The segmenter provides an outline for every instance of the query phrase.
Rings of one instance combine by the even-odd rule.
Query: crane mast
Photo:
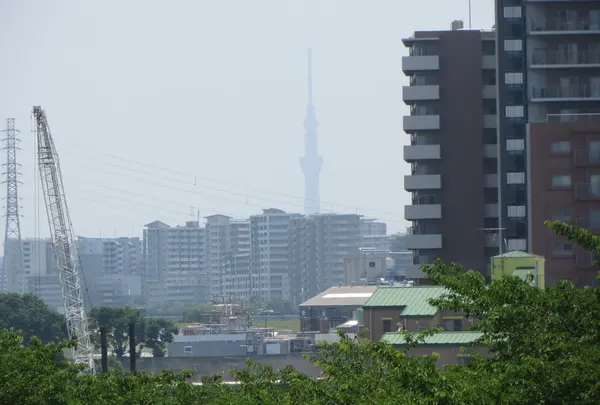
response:
[[[85,364],[87,372],[94,373],[95,369],[93,356],[94,350],[89,335],[87,318],[84,306],[81,284],[79,256],[65,196],[58,154],[52,138],[44,110],[39,106],[34,106],[33,110],[36,126],[36,146],[39,171],[44,197],[53,249],[58,271],[69,339],[78,341],[74,353],[74,362],[78,364]]]

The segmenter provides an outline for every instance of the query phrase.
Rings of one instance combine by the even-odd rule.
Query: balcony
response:
[[[484,55],[482,59],[482,69],[486,69],[495,70],[496,68],[496,56],[494,55]]]
[[[408,175],[404,176],[404,189],[408,191],[419,190],[437,189],[441,189],[441,175],[437,174],[419,174],[415,175]]]
[[[419,160],[435,160],[441,158],[441,150],[440,145],[405,145],[403,148],[403,156],[405,161],[409,162]]]
[[[498,154],[498,145],[494,144],[484,144],[483,148],[483,152],[484,158],[497,158]]]
[[[496,97],[497,89],[496,85],[484,85],[483,88],[482,95],[483,99],[495,99]]]
[[[579,217],[576,221],[576,225],[577,227],[587,229],[597,234],[600,234],[600,220],[594,218],[594,219],[586,217]]]
[[[562,123],[577,122],[586,122],[591,121],[600,122],[600,113],[559,113],[557,114],[547,114],[546,118],[547,122],[558,122]]]
[[[489,188],[493,188],[498,187],[498,175],[496,174],[484,174],[484,187]]]
[[[493,129],[497,128],[497,115],[485,114],[483,118],[483,123],[484,128],[489,129]]]
[[[500,241],[498,234],[494,233],[485,233],[484,240],[484,246],[487,247],[499,247],[499,239]]]
[[[499,214],[499,208],[498,204],[485,204],[484,209],[484,216],[487,218],[497,218]]]
[[[579,149],[574,151],[574,165],[582,167],[589,166],[600,165],[600,151],[587,149]]]
[[[575,200],[591,200],[600,199],[600,185],[595,184],[591,183],[580,183],[575,185],[574,192],[575,190]]]
[[[600,86],[592,86],[585,84],[578,85],[576,84],[571,84],[565,86],[558,84],[541,87],[531,87],[531,102],[540,101],[596,101],[600,100]]]
[[[434,249],[442,249],[442,234],[426,234],[420,233],[424,231],[420,227],[416,226],[410,228],[410,234],[405,236],[405,248],[409,250]]]
[[[432,219],[442,219],[442,208],[441,204],[426,204],[422,205],[405,205],[404,215],[405,219],[409,221],[417,220]]]
[[[410,116],[403,116],[403,129],[405,132],[425,130],[440,130],[440,115],[412,115]]]
[[[402,69],[404,72],[423,71],[428,71],[439,70],[439,55],[425,55],[423,56],[404,56],[402,59]]]
[[[571,34],[600,34],[600,23],[591,21],[589,18],[574,18],[570,19],[560,18],[541,18],[530,19],[529,24],[529,34],[542,35]]]
[[[600,51],[581,51],[571,50],[567,51],[551,50],[533,50],[531,56],[530,63],[530,67],[549,68],[547,67],[560,68],[585,67],[600,67]]]
[[[439,85],[413,85],[411,86],[403,86],[402,95],[404,102],[408,103],[413,101],[432,100],[439,100],[440,97],[439,92]]]

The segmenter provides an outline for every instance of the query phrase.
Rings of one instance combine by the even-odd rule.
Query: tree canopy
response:
[[[66,337],[66,330],[64,317],[53,309],[49,308],[47,304],[39,298],[31,294],[22,294],[9,293],[7,294],[0,294],[0,330],[5,329],[21,330],[23,339],[26,344],[32,336],[36,336],[44,342],[48,342],[65,339]]]
[[[95,307],[90,312],[89,320],[91,324],[91,329],[96,332],[92,335],[97,346],[99,345],[99,328],[103,326],[107,328],[108,343],[112,348],[116,357],[121,358],[129,351],[129,340],[128,335],[130,322],[135,324],[136,340],[137,345],[136,350],[138,357],[145,348],[150,349],[154,357],[163,357],[165,354],[166,345],[173,341],[173,336],[178,333],[178,329],[176,325],[169,320],[162,318],[150,318],[142,316],[138,309],[126,307],[122,308],[118,307]]]
[[[64,344],[43,344],[34,338],[29,346],[23,346],[19,334],[3,331],[0,339],[0,403],[29,404],[258,404],[318,404],[431,405],[600,404],[600,291],[595,286],[577,289],[567,280],[540,290],[526,281],[511,277],[486,284],[478,272],[464,271],[456,264],[445,265],[439,261],[424,268],[429,279],[448,288],[450,293],[430,302],[439,308],[465,312],[476,320],[474,327],[482,332],[481,342],[489,348],[489,357],[473,354],[473,360],[467,365],[455,365],[440,370],[437,355],[409,356],[409,350],[434,331],[406,335],[409,345],[401,351],[383,343],[341,336],[340,341],[322,346],[320,352],[313,360],[323,371],[323,379],[313,380],[289,367],[278,371],[256,364],[235,373],[239,387],[222,384],[219,377],[205,378],[201,387],[185,383],[185,376],[166,372],[157,377],[143,373],[130,374],[116,371],[94,376],[78,374],[76,366],[55,360]],[[548,223],[558,234],[596,252],[600,247],[600,240],[590,232],[562,224]]]

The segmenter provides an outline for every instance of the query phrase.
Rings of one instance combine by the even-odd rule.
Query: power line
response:
[[[74,143],[69,143],[69,146],[77,149],[89,151],[93,154],[88,157],[93,160],[102,161],[96,156],[100,155],[108,158],[154,169],[187,176],[194,180],[192,182],[186,182],[179,179],[169,178],[164,178],[169,180],[185,184],[198,186],[197,179],[227,184],[249,186],[245,184],[203,176],[153,164],[151,164],[103,152],[94,151]],[[359,207],[351,205],[325,201],[321,200],[320,203],[326,205],[357,210],[364,212],[372,212],[381,213],[389,215],[400,215],[396,212],[383,211],[376,209]],[[258,191],[304,201],[304,197],[279,192],[262,188],[251,187]],[[69,154],[65,156],[74,159],[78,156],[74,154]],[[235,193],[226,189],[217,190],[226,193]],[[269,200],[268,198],[253,196],[258,199]],[[132,168],[124,168],[124,170],[137,170]],[[296,204],[303,207],[303,204]],[[149,174],[148,172],[143,172]]]
[[[160,183],[153,181],[135,177],[127,176],[120,173],[111,172],[106,170],[92,167],[88,167],[88,169],[109,175],[131,180],[139,183],[143,183],[189,194],[199,195],[208,198],[226,201],[238,204],[257,207],[263,209],[264,205],[257,204],[250,202],[250,198],[266,200],[266,199],[242,193],[234,193],[237,195],[245,197],[246,201],[242,201],[220,196],[204,193],[197,190],[191,190]],[[82,180],[82,182],[96,185],[100,187],[105,188],[124,193],[135,195],[146,198],[148,198],[148,195],[136,193],[128,190],[119,189],[114,187],[96,183],[85,180]],[[267,200],[270,202],[274,202],[285,205],[289,205],[299,207],[303,206],[300,204],[296,204],[283,201],[271,200]],[[403,221],[393,220],[392,219],[380,218],[382,221],[394,223],[403,223]],[[169,201],[163,200],[163,202],[173,203],[184,206],[194,206],[192,205],[186,205]],[[222,212],[225,215],[236,216]],[[149,174],[142,171],[141,174]],[[136,171],[135,169],[131,169],[131,171]],[[210,187],[205,188],[214,189]]]

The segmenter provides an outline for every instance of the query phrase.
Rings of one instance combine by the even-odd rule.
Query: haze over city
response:
[[[7,117],[15,117],[22,141],[18,160],[23,165],[20,192],[23,237],[42,237],[48,234],[43,203],[33,168],[33,138],[30,113],[32,104],[45,107],[60,156],[69,207],[76,234],[89,236],[139,235],[143,225],[157,219],[175,225],[199,216],[221,213],[242,218],[273,206],[290,212],[303,212],[304,181],[298,158],[303,155],[303,123],[307,102],[306,48],[313,48],[314,101],[318,123],[318,150],[324,161],[321,176],[321,211],[356,212],[387,222],[389,232],[404,231],[408,224],[403,217],[403,206],[410,203],[410,195],[402,189],[402,177],[410,170],[402,158],[402,146],[410,141],[402,131],[401,118],[407,111],[399,91],[408,79],[401,74],[401,57],[407,53],[399,39],[415,30],[448,27],[452,19],[468,20],[467,0],[445,1],[304,1],[258,0],[254,1],[172,1],[137,1],[119,2],[31,1],[5,2],[0,17],[0,43],[7,61],[2,65],[0,110]],[[476,1],[472,6],[473,27],[493,26],[493,1]]]

